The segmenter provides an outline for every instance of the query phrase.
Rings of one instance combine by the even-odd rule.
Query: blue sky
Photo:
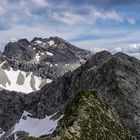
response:
[[[1,51],[3,47],[3,44],[11,40],[12,41],[20,38],[24,38],[31,39],[36,36],[39,37],[44,37],[57,36],[61,37],[70,42],[82,48],[86,49],[91,50],[95,52],[106,49],[112,52],[122,51],[140,58],[140,0],[0,0],[0,35]]]

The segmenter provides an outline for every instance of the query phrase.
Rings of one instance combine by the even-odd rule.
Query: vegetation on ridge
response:
[[[72,101],[67,105],[63,119],[60,121],[59,128],[60,131],[54,133],[54,137],[50,138],[47,139],[52,140],[133,140],[134,138],[130,133],[130,132],[123,128],[122,124],[120,123],[119,118],[117,114],[113,108],[107,103],[99,98],[97,95],[96,91],[86,91],[82,90],[76,94]],[[29,138],[31,139],[23,139],[26,140],[43,140],[41,139],[33,139]]]

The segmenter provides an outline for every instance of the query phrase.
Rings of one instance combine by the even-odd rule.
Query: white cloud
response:
[[[100,48],[94,47],[96,48],[92,48],[90,51],[94,53],[100,52],[108,49],[104,48]]]
[[[57,21],[64,23],[68,25],[72,25],[82,22],[80,21],[84,21],[84,18],[82,16],[73,14],[69,12],[64,12],[59,14],[59,13],[52,12],[51,14],[50,12],[50,16],[49,14],[50,18],[52,18]]]
[[[0,7],[0,16],[4,15],[6,11],[5,10],[3,6],[1,4]]]
[[[122,48],[120,47],[118,47],[114,49],[116,52],[122,52]]]
[[[50,11],[49,15],[50,17],[51,18],[55,20],[69,25],[82,24],[95,24],[98,19],[103,20],[112,20],[120,22],[123,22],[124,21],[123,17],[119,15],[114,11],[109,11],[107,12],[98,10],[94,7],[90,8],[89,9],[89,14],[83,16],[82,14],[77,14],[70,10],[60,12],[60,13],[58,12]]]
[[[108,12],[102,11],[102,12],[97,10],[93,10],[91,14],[94,16],[92,17],[96,19],[109,20],[115,20],[121,22],[123,22],[123,17],[119,15],[114,11],[110,11]]]
[[[140,44],[131,44],[127,47],[132,49],[136,49],[140,48]]]
[[[128,23],[133,25],[134,24],[137,22],[135,20],[131,18],[127,18]]]
[[[47,4],[47,0],[33,0],[31,1],[40,6],[46,6]]]

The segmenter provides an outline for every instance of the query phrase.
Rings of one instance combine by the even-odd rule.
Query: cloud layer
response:
[[[131,44],[136,44],[140,43],[139,39],[140,33],[139,31],[140,27],[140,13],[140,1],[138,0],[60,0],[11,0],[0,0],[0,39],[1,37],[0,43],[6,42],[13,38],[23,38],[25,37],[29,39],[33,38],[35,36],[47,37],[52,36],[59,36],[83,48],[91,50],[99,50],[106,49],[112,51],[119,50],[127,52],[127,48]],[[140,53],[138,48],[135,53]]]

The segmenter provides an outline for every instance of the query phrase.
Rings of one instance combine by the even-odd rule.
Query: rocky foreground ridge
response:
[[[53,140],[135,140],[135,137],[132,136],[128,130],[124,129],[119,119],[118,115],[115,111],[110,105],[99,98],[96,91],[86,91],[82,90],[77,93],[69,104],[67,105],[65,110],[63,119],[60,120],[58,128],[56,130],[50,138],[40,137],[40,139]],[[25,137],[23,140],[37,140],[37,138],[30,137],[30,138]]]

